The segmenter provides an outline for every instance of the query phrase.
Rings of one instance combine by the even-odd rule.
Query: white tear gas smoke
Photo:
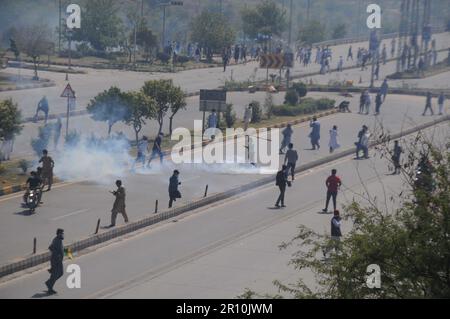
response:
[[[77,142],[66,144],[63,151],[55,157],[55,173],[61,180],[68,181],[80,180],[109,185],[116,179],[124,177],[129,169],[129,165],[133,160],[129,154],[129,143],[127,139],[119,136],[115,136],[107,139],[98,139],[94,137],[86,138],[82,138]]]

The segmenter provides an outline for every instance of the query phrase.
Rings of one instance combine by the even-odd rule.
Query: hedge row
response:
[[[289,105],[287,104],[283,105],[275,106],[273,110],[273,114],[279,116],[297,116],[303,114],[311,114],[316,112],[330,109],[334,108],[335,104],[335,100],[325,98],[317,99],[307,98],[302,100],[298,105]]]

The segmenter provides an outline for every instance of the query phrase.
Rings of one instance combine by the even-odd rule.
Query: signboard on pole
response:
[[[75,93],[71,87],[70,84],[67,84],[66,88],[64,90],[61,95],[61,97],[74,98],[75,98]]]
[[[216,112],[224,112],[226,108],[226,90],[200,90],[200,111],[205,112],[212,112],[212,110],[216,110]]]

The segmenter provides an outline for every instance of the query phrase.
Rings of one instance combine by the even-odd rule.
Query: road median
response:
[[[149,217],[112,229],[96,235],[92,235],[86,238],[77,241],[65,247],[69,249],[73,252],[78,252],[85,249],[134,232],[141,229],[178,216],[185,213],[216,203],[235,196],[244,194],[256,188],[270,184],[274,182],[274,176],[268,176],[246,184],[228,190],[188,202],[182,206],[157,213],[149,212]],[[0,267],[0,278],[47,262],[50,260],[50,252],[44,252]],[[346,150],[325,157],[300,166],[296,170],[297,174],[315,167],[323,165],[348,156],[355,153],[355,148],[353,147]],[[390,139],[397,139],[450,120],[449,115],[443,117],[395,134],[390,135]],[[377,142],[373,141],[369,147],[377,146]]]

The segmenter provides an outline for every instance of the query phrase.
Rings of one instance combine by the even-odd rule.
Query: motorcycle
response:
[[[36,188],[38,189],[31,189],[28,194],[26,198],[26,206],[30,211],[31,214],[33,214],[38,206],[40,202],[41,198],[42,192],[40,188]]]

